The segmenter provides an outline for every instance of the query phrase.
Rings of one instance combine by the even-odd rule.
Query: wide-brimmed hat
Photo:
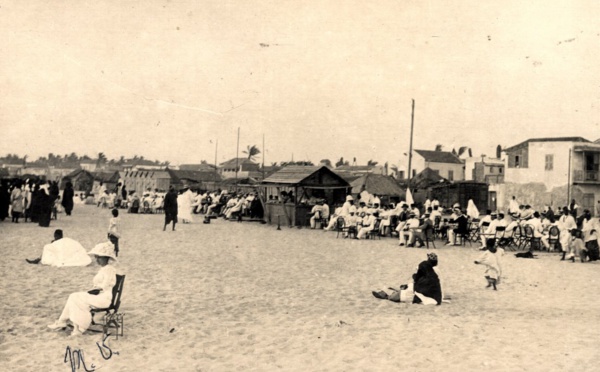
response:
[[[117,260],[115,254],[115,247],[112,242],[108,241],[106,242],[100,243],[96,245],[93,249],[88,252],[88,255],[93,255],[103,257],[107,257],[115,261]]]
[[[351,195],[347,195],[346,197],[346,201],[352,201],[354,200],[352,196]]]

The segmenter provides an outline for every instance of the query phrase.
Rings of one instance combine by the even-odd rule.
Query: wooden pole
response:
[[[265,151],[266,153],[265,144],[265,136],[263,132],[263,143],[262,148],[263,146],[262,167],[262,177],[263,181],[265,177],[264,165],[265,167]]]
[[[218,140],[217,138],[215,145],[215,160],[214,167],[215,165],[214,180],[214,184],[213,186],[214,190],[212,191],[216,190],[217,175],[218,171],[217,164],[217,156],[218,144]]]
[[[236,160],[236,164],[235,183],[235,187],[237,193],[238,172],[239,164],[239,143],[240,133],[240,129],[238,126],[237,139]]]
[[[409,153],[408,174],[408,184],[410,187],[410,182],[412,178],[412,162],[413,140],[414,117],[415,101],[413,98],[412,100],[411,122],[410,138]]]
[[[568,174],[567,193],[567,201],[566,206],[570,205],[571,195],[571,158],[572,154],[571,153],[572,151],[573,150],[569,149],[568,168]]]

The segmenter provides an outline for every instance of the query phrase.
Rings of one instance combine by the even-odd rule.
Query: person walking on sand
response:
[[[501,273],[499,259],[495,245],[495,239],[487,239],[486,244],[486,249],[478,259],[473,262],[476,264],[486,265],[485,277],[488,283],[487,288],[491,287],[495,290],[497,290],[497,286]]]
[[[108,239],[113,243],[115,251],[115,256],[119,257],[118,256],[119,250],[119,238],[121,237],[121,233],[119,212],[117,208],[111,210],[112,216],[109,221],[108,234]]]
[[[62,196],[61,204],[63,207],[67,216],[71,216],[71,213],[73,209],[74,204],[73,199],[74,195],[74,191],[73,186],[71,182],[67,182]]]
[[[58,320],[47,326],[53,330],[65,329],[67,325],[67,321],[71,321],[74,328],[70,336],[78,336],[83,334],[91,324],[92,318],[90,311],[91,307],[100,308],[105,308],[110,305],[112,298],[112,290],[116,282],[116,268],[111,264],[117,260],[114,254],[114,245],[110,242],[105,242],[95,246],[88,254],[94,256],[96,261],[101,268],[93,280],[93,289],[89,291],[71,293]]]
[[[177,193],[171,185],[164,199],[164,205],[165,221],[163,231],[165,231],[168,224],[172,222],[172,230],[175,231],[175,226],[177,222],[178,208]]]

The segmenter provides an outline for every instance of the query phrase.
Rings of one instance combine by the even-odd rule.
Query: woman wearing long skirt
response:
[[[48,185],[42,185],[40,189],[38,196],[39,200],[39,208],[38,223],[40,227],[49,227],[52,213],[52,209],[54,204],[54,200],[48,193]]]
[[[21,183],[17,182],[14,188],[11,193],[11,199],[10,197],[11,204],[12,222],[17,223],[20,217],[24,210],[24,203],[23,194],[21,188]]]
[[[90,326],[92,319],[90,311],[91,307],[98,308],[105,308],[109,306],[112,300],[112,290],[116,282],[116,270],[112,263],[116,261],[113,244],[109,242],[105,242],[95,246],[88,254],[95,256],[96,261],[101,268],[93,280],[93,289],[89,291],[72,293],[68,298],[67,302],[59,318],[55,323],[48,325],[49,328],[54,330],[63,329],[67,326],[67,322],[70,320],[74,328],[71,336],[77,336],[83,334]]]
[[[63,193],[61,204],[63,207],[67,216],[70,216],[73,209],[73,205],[74,205],[73,201],[74,193],[73,186],[71,182],[67,182],[64,190]]]

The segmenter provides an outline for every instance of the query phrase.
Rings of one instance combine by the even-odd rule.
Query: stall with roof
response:
[[[346,195],[350,193],[351,187],[349,183],[337,174],[325,166],[287,166],[263,180],[259,185],[259,193],[265,212],[266,223],[294,226],[308,226],[309,216],[310,211],[318,199],[325,199],[331,210],[338,204],[343,203]]]
[[[373,174],[369,173],[361,176],[350,183],[352,187],[352,194],[355,198],[360,194],[366,192],[372,196],[377,195],[381,202],[381,205],[390,205],[390,203],[397,203],[401,200],[405,200],[406,191],[400,187],[400,186],[393,177],[379,174]]]

